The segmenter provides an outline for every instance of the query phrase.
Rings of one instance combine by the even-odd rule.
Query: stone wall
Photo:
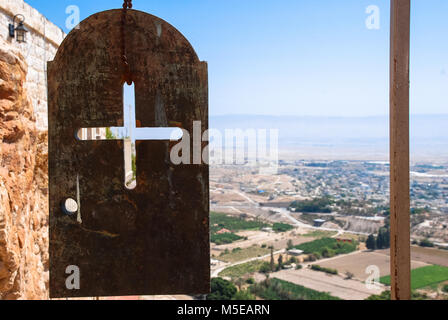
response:
[[[48,299],[48,270],[49,266],[48,247],[48,186],[47,109],[47,82],[46,75],[47,61],[53,60],[59,46],[65,36],[64,32],[49,21],[36,10],[21,0],[0,0],[0,7],[0,299]],[[22,44],[10,37],[8,27],[16,14],[22,14],[25,18],[25,26],[30,30],[26,37],[27,43]]]
[[[28,65],[28,72],[25,86],[28,92],[28,95],[31,100],[36,120],[37,129],[41,131],[46,131],[48,126],[47,121],[47,107],[46,67],[47,61],[52,60],[60,44],[66,35],[63,31],[48,20],[40,13],[22,0],[0,0],[0,37],[15,48],[20,51]],[[25,18],[25,25],[30,31],[27,35],[27,43],[21,44],[9,36],[8,25],[12,23],[13,17],[17,14],[22,14]]]
[[[36,129],[35,118],[31,101],[27,95],[26,82],[27,66],[24,58],[18,50],[0,38],[0,299],[48,299],[48,212],[47,133]]]

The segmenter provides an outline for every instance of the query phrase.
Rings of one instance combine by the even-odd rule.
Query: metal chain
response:
[[[126,23],[127,11],[128,9],[132,9],[132,0],[124,0],[122,13],[121,28],[121,36],[122,46],[121,50],[123,67],[124,71],[123,70],[124,81],[129,85],[131,85],[133,81],[132,82],[132,77],[130,67],[127,59],[126,50]]]

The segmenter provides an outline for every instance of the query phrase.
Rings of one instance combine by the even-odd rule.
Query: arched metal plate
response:
[[[208,292],[210,279],[209,228],[209,173],[207,163],[174,165],[170,160],[170,150],[176,144],[168,141],[138,141],[136,146],[137,158],[137,187],[133,190],[126,189],[123,182],[124,162],[122,141],[78,141],[74,135],[79,128],[123,126],[123,102],[120,27],[122,10],[110,10],[93,15],[85,20],[66,37],[53,61],[48,63],[50,210],[50,294],[53,298],[70,297],[142,295],[161,294],[199,294]],[[127,54],[134,80],[136,97],[136,117],[141,127],[156,127],[177,126],[190,132],[193,147],[193,123],[200,120],[202,134],[208,129],[208,85],[207,64],[200,61],[188,41],[173,27],[157,17],[135,10],[129,10],[127,15],[126,38]],[[79,199],[79,214],[67,215],[60,205],[66,198]],[[79,288],[73,288],[73,276],[68,270],[74,270],[72,266],[79,267]],[[203,147],[208,145],[199,138]]]

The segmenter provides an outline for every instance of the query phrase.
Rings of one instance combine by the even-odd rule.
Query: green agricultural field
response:
[[[350,243],[346,243],[340,242],[333,238],[324,238],[320,239],[308,242],[295,246],[296,249],[303,250],[305,254],[310,254],[314,253],[318,254],[323,257],[328,258],[337,255],[342,254],[346,254],[355,251],[357,248],[357,242]]]
[[[266,248],[261,248],[260,246],[254,245],[252,246],[247,248],[241,249],[238,248],[229,253],[220,255],[218,259],[227,262],[236,262],[267,255],[270,253],[270,250]]]
[[[233,279],[235,279],[243,277],[244,275],[254,273],[259,271],[264,262],[264,261],[260,260],[256,260],[250,262],[230,267],[225,269],[220,273],[219,274],[220,277],[229,277]]]
[[[330,294],[323,292],[316,291],[308,288],[285,281],[278,279],[269,279],[258,284],[252,285],[250,288],[251,293],[263,299],[268,300],[340,300],[339,298],[331,296]]]
[[[241,218],[228,215],[223,213],[211,212],[210,215],[210,220],[211,242],[219,245],[223,244],[227,244],[243,239],[243,238],[234,233],[246,230],[259,230],[263,228],[272,226],[276,232],[284,232],[293,229],[292,225],[280,223],[276,223],[273,225],[257,220],[248,220]],[[232,232],[228,233],[222,234],[217,234],[219,230],[226,229]]]
[[[411,289],[418,289],[437,284],[444,281],[448,280],[448,267],[441,266],[435,265],[427,266],[415,269],[411,271]],[[390,285],[390,276],[385,276],[380,278],[380,282],[386,285]]]
[[[210,241],[218,245],[233,243],[234,242],[243,239],[243,237],[241,237],[233,233],[228,233],[220,234],[212,233],[211,236]]]
[[[226,214],[221,213],[211,212],[210,215],[210,220],[211,232],[214,233],[224,228],[229,230],[233,232],[236,232],[244,230],[258,230],[264,227],[268,227],[269,225],[261,221],[253,220],[247,220],[237,217],[230,216]]]
[[[283,223],[274,223],[272,229],[276,232],[286,232],[291,230],[295,228],[292,225]]]
[[[327,197],[323,197],[325,198],[318,198],[310,200],[295,201],[291,203],[290,208],[294,208],[296,212],[311,213],[331,213],[331,209],[330,206],[334,201]]]

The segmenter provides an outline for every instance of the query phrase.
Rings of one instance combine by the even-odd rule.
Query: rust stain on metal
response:
[[[411,267],[410,256],[410,217],[409,168],[409,71],[410,33],[410,0],[391,0],[391,35],[390,78],[390,158],[391,166],[390,179],[391,183],[390,192],[390,199],[391,215],[390,219],[391,235],[391,286],[392,300],[407,300],[411,298],[411,282],[410,273]]]
[[[174,144],[163,141],[140,141],[136,144],[137,160],[137,187],[133,190],[126,189],[123,182],[124,162],[122,141],[77,141],[75,134],[79,128],[100,127],[115,127],[123,125],[123,89],[120,30],[122,10],[111,10],[96,14],[83,21],[78,29],[74,29],[63,42],[54,60],[48,64],[49,120],[50,226],[50,297],[115,296],[161,294],[196,294],[209,292],[210,278],[209,233],[209,165],[173,165],[168,154]],[[157,17],[135,10],[128,10],[126,17],[126,53],[135,86],[136,98],[136,117],[142,127],[157,127],[156,101],[161,98],[168,123],[176,123],[192,134],[194,121],[202,121],[202,132],[208,129],[208,77],[207,64],[200,61],[188,41],[173,27]],[[76,216],[65,216],[59,203],[67,197],[76,198],[77,174],[79,178],[82,225],[76,221]],[[80,267],[80,290],[66,289],[66,268],[71,265]]]

